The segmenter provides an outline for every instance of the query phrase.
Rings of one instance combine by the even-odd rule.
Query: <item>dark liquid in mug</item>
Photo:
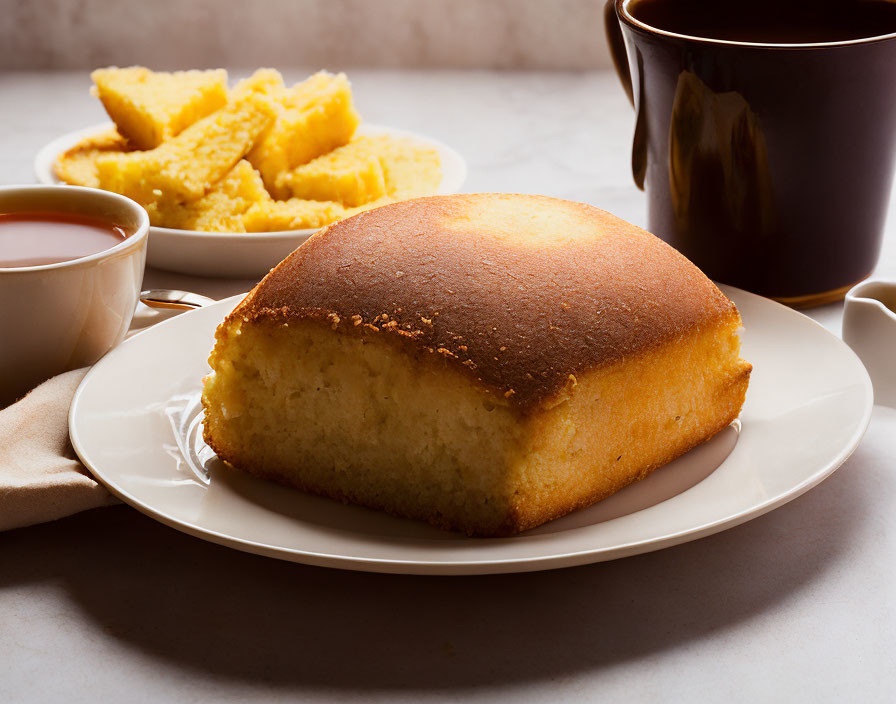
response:
[[[106,250],[122,242],[128,236],[122,229],[101,218],[73,213],[33,211],[10,213],[0,213],[0,268],[11,268],[43,265],[73,260]]]
[[[627,7],[630,14],[638,20],[655,28],[679,34],[715,39],[744,42],[784,44],[838,42],[878,36],[896,32],[896,2],[882,0],[633,0]]]

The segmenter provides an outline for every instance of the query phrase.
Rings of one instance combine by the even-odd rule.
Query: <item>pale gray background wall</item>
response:
[[[159,69],[225,66],[307,66],[337,69],[360,66],[425,68],[586,69],[610,66],[602,22],[603,0],[0,0],[0,69],[88,69],[103,65],[143,64]]]

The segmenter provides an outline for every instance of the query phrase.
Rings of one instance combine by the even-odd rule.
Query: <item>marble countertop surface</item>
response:
[[[691,702],[695,701],[890,702],[896,696],[896,410],[877,406],[866,438],[845,465],[821,486],[772,513],[712,537],[650,554],[582,567],[532,574],[455,578],[376,575],[308,567],[241,553],[175,532],[125,506],[100,509],[48,524],[0,534],[0,702],[90,702],[122,698],[129,702],[442,701],[536,702],[621,701]],[[352,71],[357,102],[365,119],[431,135],[458,149],[469,163],[468,191],[538,192],[592,203],[644,226],[646,201],[629,176],[632,112],[612,73],[533,73]],[[62,133],[104,120],[85,73],[0,73],[0,184],[33,183],[33,156],[43,144]],[[145,285],[191,289],[220,298],[247,290],[255,281],[201,279],[149,269]],[[896,278],[896,212],[892,206],[878,275]],[[811,316],[839,335],[842,305],[812,310]]]

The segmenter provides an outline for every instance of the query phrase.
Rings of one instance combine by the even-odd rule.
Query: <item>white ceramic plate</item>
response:
[[[242,278],[260,278],[317,230],[313,229],[260,233],[212,233],[156,227],[150,228],[147,258],[147,264],[159,268],[192,275]],[[438,141],[412,132],[376,125],[362,124],[357,133],[367,135],[387,134],[398,137],[411,137],[439,151],[443,175],[442,181],[434,194],[450,194],[458,192],[466,177],[466,165],[462,157],[454,150]],[[53,165],[59,155],[85,138],[113,128],[113,123],[107,122],[63,135],[44,146],[37,154],[34,165],[37,181],[43,184],[61,184],[54,172]]]
[[[696,539],[744,522],[794,499],[830,475],[856,448],[869,422],[873,402],[871,385],[865,369],[845,344],[807,317],[766,299],[736,289],[724,288],[740,309],[746,326],[742,355],[755,366],[741,419],[707,443],[605,501],[510,539],[471,539],[360,507],[346,505],[254,478],[224,465],[201,440],[199,390],[216,326],[239,300],[239,296],[180,316],[134,336],[106,356],[87,375],[75,395],[69,414],[73,446],[87,467],[119,498],[162,522],[193,535],[242,550],[303,563],[368,571],[425,574],[474,574],[540,570],[607,560],[649,551]]]

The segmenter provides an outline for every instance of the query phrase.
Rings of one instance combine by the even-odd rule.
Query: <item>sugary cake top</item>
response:
[[[392,204],[346,219],[315,235],[277,266],[233,313],[249,321],[267,319],[317,319],[344,333],[389,336],[419,353],[440,355],[524,412],[551,401],[582,372],[619,361],[691,332],[737,317],[735,306],[687,259],[654,236],[606,212],[584,204],[538,196],[497,194],[467,194],[424,198]]]

